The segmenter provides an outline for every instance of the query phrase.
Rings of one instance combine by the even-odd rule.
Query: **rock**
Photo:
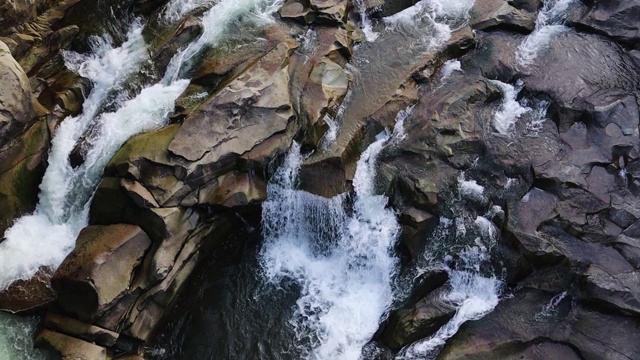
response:
[[[476,2],[471,11],[471,26],[475,29],[480,30],[502,26],[512,27],[518,30],[525,31],[532,31],[535,25],[535,14],[527,11],[517,9],[506,1],[502,0],[487,0],[489,1]]]
[[[129,291],[131,282],[137,268],[151,243],[147,235],[137,226],[120,224],[105,226],[91,226],[84,229],[78,237],[76,247],[60,266],[52,279],[52,286],[58,298],[58,303],[66,310],[83,320],[90,321],[95,319]]]
[[[53,351],[58,354],[62,360],[107,360],[107,352],[105,348],[65,335],[49,330],[43,329],[37,336],[35,342],[36,347]]]
[[[6,290],[0,291],[0,310],[7,311],[13,313],[20,313],[30,311],[46,305],[55,300],[55,294],[50,284],[50,280],[53,274],[48,268],[41,268],[33,277],[28,280],[18,280],[11,284]]]
[[[44,316],[44,327],[51,330],[69,335],[105,347],[112,347],[116,344],[119,334],[115,332],[100,328],[96,326],[87,324],[80,321],[57,314],[49,312]]]
[[[603,269],[593,264],[583,275],[583,279],[585,290],[583,297],[590,301],[603,302],[623,311],[633,313],[636,315],[640,314],[640,274],[637,270],[623,273],[610,274]]]
[[[636,0],[627,1],[619,0],[610,1],[596,0],[590,7],[585,7],[584,12],[573,12],[568,22],[573,26],[580,27],[585,27],[590,30],[599,33],[603,33],[619,42],[633,46],[638,46],[640,43],[640,26],[637,21],[640,16],[640,2]]]
[[[634,329],[638,324],[637,319],[601,313],[589,309],[578,303],[573,304],[567,299],[561,301],[556,308],[544,310],[552,296],[540,292],[524,289],[513,297],[501,301],[494,311],[479,320],[466,323],[455,336],[451,338],[437,359],[518,359],[522,358],[543,360],[552,358],[563,359],[634,359],[640,354],[639,335]]]
[[[36,1],[30,1],[26,2],[16,1],[2,1],[0,4],[0,30],[0,36],[4,34],[5,31],[13,26],[31,21],[55,2],[52,0],[38,0]]]
[[[2,104],[0,110],[0,146],[4,146],[12,139],[20,135],[35,122],[36,114],[30,87],[29,80],[22,68],[12,56],[9,49],[4,42],[0,42],[0,104]]]
[[[444,286],[430,293],[411,307],[398,310],[393,313],[390,317],[386,328],[382,336],[383,342],[393,350],[397,350],[415,341],[429,336],[436,332],[439,328],[452,318],[456,311],[456,306],[446,300],[446,293],[451,290]]]
[[[0,234],[4,234],[5,230],[12,224],[15,219],[34,210],[38,200],[39,185],[46,168],[46,162],[49,145],[49,134],[46,121],[40,119],[22,134],[15,137],[0,150],[0,209]]]

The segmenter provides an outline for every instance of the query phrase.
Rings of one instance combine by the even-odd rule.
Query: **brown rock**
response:
[[[37,335],[35,343],[36,347],[50,350],[56,352],[64,360],[107,360],[107,352],[105,348],[65,335],[49,330],[44,329]]]
[[[49,312],[44,316],[44,326],[48,329],[62,333],[91,342],[104,347],[111,347],[115,345],[118,338],[119,334],[115,332],[82,322],[78,320],[70,318],[57,314]]]
[[[131,282],[137,267],[151,243],[148,237],[138,226],[120,224],[105,226],[91,226],[84,229],[78,237],[76,248],[65,260],[57,270],[52,280],[52,285],[58,297],[58,303],[68,311],[75,314],[81,319],[91,321],[99,316],[121,297],[129,291]]]

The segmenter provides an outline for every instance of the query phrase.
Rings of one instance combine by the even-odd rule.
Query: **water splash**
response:
[[[263,225],[265,241],[261,254],[261,264],[267,283],[279,284],[285,281],[294,281],[302,290],[291,322],[295,329],[301,357],[308,359],[359,359],[364,346],[377,330],[379,321],[393,300],[392,279],[397,269],[397,259],[391,254],[399,229],[394,211],[386,208],[388,198],[375,194],[376,159],[390,137],[384,133],[365,150],[357,164],[357,168],[353,183],[355,192],[352,205],[345,194],[329,199],[320,197],[295,189],[297,172],[302,161],[298,145],[294,145],[287,159],[268,187],[268,199],[263,206]]]
[[[486,214],[473,218],[463,209],[454,204],[455,211],[461,214],[454,220],[442,218],[427,248],[417,273],[420,274],[434,268],[441,268],[449,273],[448,287],[450,291],[444,295],[444,300],[456,306],[456,314],[432,336],[409,345],[402,349],[397,356],[396,360],[428,360],[436,358],[448,339],[455,335],[465,322],[481,318],[493,310],[499,301],[503,285],[501,280],[496,277],[492,264],[492,250],[496,245],[499,234],[491,219],[503,211],[499,206],[490,207]],[[479,185],[473,181],[465,181],[473,191],[467,192],[463,190],[464,178],[460,176],[458,192],[462,198],[458,201],[464,201],[465,197],[475,199],[480,192]]]
[[[407,137],[406,131],[404,125],[405,120],[410,116],[415,106],[416,105],[410,105],[405,109],[398,112],[395,119],[395,123],[393,131],[392,136],[393,141],[397,143],[403,140]]]
[[[529,108],[521,105],[517,100],[518,95],[524,84],[520,82],[515,85],[516,86],[495,80],[490,81],[497,86],[503,95],[503,100],[500,109],[495,114],[493,120],[493,127],[499,134],[506,135],[511,135],[514,131],[516,122],[521,118],[519,117],[532,110]]]
[[[357,8],[361,19],[361,29],[363,32],[367,41],[369,42],[373,42],[381,35],[374,31],[372,21],[367,12],[367,8],[363,0],[354,0],[355,7]]]
[[[7,360],[52,360],[56,358],[41,350],[33,349],[33,335],[36,330],[38,322],[36,318],[24,318],[0,312],[0,359]]]
[[[440,71],[440,83],[442,84],[455,72],[463,72],[460,61],[456,59],[446,61],[443,65]]]
[[[567,297],[568,293],[566,291],[556,295],[550,299],[548,303],[544,305],[543,309],[535,315],[535,319],[539,321],[545,320],[544,318],[556,316],[558,312],[558,308],[561,302]]]
[[[516,53],[516,59],[519,66],[525,68],[534,63],[540,52],[548,48],[551,42],[556,35],[569,29],[564,25],[567,15],[567,11],[575,0],[546,0],[543,7],[539,12],[533,32],[525,38],[523,42],[520,44]]]
[[[119,47],[114,48],[108,38],[92,38],[92,54],[83,55],[70,52],[64,53],[67,66],[90,80],[95,85],[83,105],[83,112],[80,116],[66,118],[59,127],[52,142],[47,168],[40,187],[39,202],[34,213],[20,218],[4,233],[6,240],[0,244],[0,290],[5,289],[14,281],[32,277],[42,266],[56,268],[73,247],[77,235],[86,222],[86,215],[74,213],[78,203],[86,204],[88,197],[84,194],[76,191],[75,185],[68,180],[78,175],[69,162],[69,155],[82,135],[95,121],[97,115],[112,92],[120,90],[122,84],[147,58],[146,46],[142,37],[142,27],[137,21],[127,35],[128,40]]]
[[[163,20],[168,23],[173,23],[181,19],[186,15],[195,9],[202,6],[207,6],[211,4],[214,0],[170,0],[165,6],[162,15]]]
[[[279,8],[284,0],[224,0],[218,2],[203,15],[202,21],[204,28],[201,36],[173,57],[168,66],[163,79],[163,84],[168,84],[181,78],[184,78],[191,69],[195,58],[206,49],[217,44],[226,36],[229,26],[233,25],[242,24],[263,25],[274,21],[272,16]]]
[[[474,0],[422,0],[402,11],[383,19],[386,25],[387,30],[410,27],[410,28],[420,30],[427,34],[424,38],[428,49],[435,49],[440,47],[450,39],[453,32],[461,28],[467,24],[469,19],[469,13],[475,2]]]

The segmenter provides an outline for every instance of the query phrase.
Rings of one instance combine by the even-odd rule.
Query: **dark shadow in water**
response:
[[[195,275],[182,293],[165,326],[160,330],[147,354],[150,358],[158,360],[271,360],[298,360],[302,357],[295,349],[295,334],[289,322],[300,290],[296,287],[265,285],[261,277],[257,255],[260,249],[261,235],[259,230],[244,229],[225,240],[222,246],[214,251],[210,257],[195,269]]]

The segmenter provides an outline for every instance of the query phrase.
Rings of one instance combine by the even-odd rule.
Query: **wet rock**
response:
[[[525,10],[518,10],[506,1],[502,0],[490,0],[475,3],[471,11],[471,24],[474,29],[481,30],[500,26],[513,28],[522,31],[532,31],[535,25],[535,14]]]
[[[399,310],[393,313],[390,317],[383,338],[383,342],[393,350],[397,350],[417,340],[427,337],[435,332],[443,325],[452,318],[456,310],[456,306],[446,300],[445,295],[450,290],[445,287],[440,287],[439,289],[432,292],[409,308]]]
[[[44,316],[44,327],[51,330],[65,334],[106,347],[111,347],[115,345],[118,338],[119,334],[96,326],[84,323],[75,319],[66,317],[61,315],[49,312]]]
[[[640,16],[640,4],[637,0],[627,1],[618,0],[610,1],[603,1],[599,0],[594,2],[588,6],[584,6],[584,12],[573,12],[572,16],[569,20],[572,25],[578,27],[585,27],[592,31],[605,34],[610,37],[622,43],[637,47],[640,43],[640,26],[637,21]]]
[[[623,273],[611,274],[596,265],[593,265],[584,273],[583,278],[585,290],[584,298],[593,301],[603,302],[623,311],[636,314],[640,314],[640,274],[637,270]]]
[[[49,145],[49,134],[45,120],[39,120],[22,134],[15,137],[0,150],[0,209],[0,234],[3,234],[16,218],[34,210],[38,200],[38,189],[46,167],[46,162]]]
[[[18,280],[11,284],[6,290],[0,291],[0,310],[7,311],[13,313],[18,313],[27,312],[46,305],[55,300],[55,295],[53,289],[51,288],[50,281],[52,274],[51,270],[42,267],[33,277],[27,280]]]
[[[35,342],[36,347],[50,350],[58,354],[62,360],[107,360],[107,352],[105,348],[65,335],[49,330],[44,329],[38,333]]]
[[[0,146],[3,146],[12,139],[20,135],[29,127],[34,123],[36,114],[30,87],[29,80],[22,68],[12,56],[8,47],[2,42],[0,42],[0,104],[2,104],[0,110]]]
[[[525,289],[513,297],[501,301],[494,311],[479,320],[467,323],[460,330],[447,344],[439,356],[439,359],[516,359],[526,355],[528,359],[547,359],[551,358],[574,359],[632,359],[640,354],[637,331],[631,330],[638,326],[638,319],[601,313],[585,307],[579,303],[573,303],[568,299],[561,301],[557,307],[551,308],[546,307],[552,296],[539,292]],[[612,332],[618,335],[611,336]]]
[[[76,247],[60,266],[52,279],[52,285],[57,295],[59,304],[66,310],[76,315],[81,319],[90,321],[95,319],[111,306],[128,291],[135,272],[151,242],[146,234],[137,226],[120,224],[107,226],[93,226],[85,228],[78,237]]]

